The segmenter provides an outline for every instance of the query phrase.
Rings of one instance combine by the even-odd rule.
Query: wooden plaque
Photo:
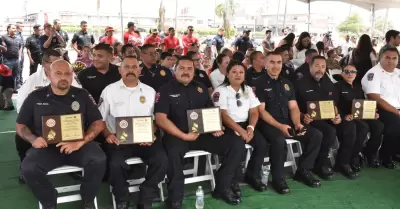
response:
[[[133,144],[148,143],[152,143],[154,140],[153,135],[154,137],[153,128],[153,120],[151,116],[146,116],[142,117],[116,117],[116,134],[117,138],[121,144]]]
[[[61,142],[79,141],[84,139],[84,135],[83,128],[82,115],[80,114],[59,115],[45,116],[42,117],[42,133],[43,137],[47,142],[49,144],[53,144]]]
[[[200,133],[198,134],[206,133],[210,133],[223,130],[222,129],[222,122],[219,107],[215,107],[211,108],[197,109],[191,110],[187,110],[187,116],[188,122],[189,132]]]
[[[307,112],[311,117],[314,120],[321,120],[334,119],[336,115],[335,110],[334,102],[330,100],[328,101],[311,101],[307,102]]]
[[[352,105],[352,114],[354,119],[376,119],[376,111],[377,105],[376,101],[368,100],[353,100]]]

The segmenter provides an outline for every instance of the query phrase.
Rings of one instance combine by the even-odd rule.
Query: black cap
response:
[[[167,52],[162,52],[160,55],[160,59],[163,60],[167,58],[168,57],[172,57],[173,55],[171,53]]]
[[[134,22],[128,22],[127,27],[129,28],[133,26],[135,26]]]

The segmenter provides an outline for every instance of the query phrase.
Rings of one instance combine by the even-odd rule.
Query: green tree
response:
[[[160,1],[159,13],[159,17],[157,21],[157,27],[159,31],[164,31],[165,17],[165,6],[163,4],[163,0]]]
[[[362,19],[357,13],[353,15],[346,18],[346,20],[340,24],[337,28],[339,32],[346,33],[353,33],[359,35],[359,33],[363,31]]]
[[[380,16],[375,19],[374,30],[375,30],[375,34],[384,35],[385,35],[386,31],[394,28],[393,22],[385,20],[385,18]]]
[[[236,5],[235,0],[226,0],[226,2],[224,3],[218,4],[215,9],[215,13],[217,17],[221,18],[223,21],[223,27],[225,30],[225,36],[228,38],[235,34],[234,33],[231,29],[230,21],[229,20],[235,15],[235,11]]]

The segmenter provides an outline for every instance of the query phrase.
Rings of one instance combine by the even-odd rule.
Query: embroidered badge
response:
[[[160,93],[157,93],[155,99],[156,104],[158,102],[160,97]]]
[[[80,105],[79,102],[75,101],[73,102],[72,102],[71,106],[72,110],[77,111],[80,109]]]
[[[140,96],[139,101],[141,101],[139,102],[143,104],[147,101],[146,100],[145,96]]]
[[[201,87],[197,87],[199,88],[197,89],[199,93],[203,93],[203,89]]]
[[[370,81],[372,81],[374,77],[374,73],[369,73],[367,76],[367,80]]]
[[[290,91],[290,88],[288,84],[284,84],[284,87],[286,91]]]
[[[219,102],[220,93],[219,92],[215,92],[213,95],[213,102]]]
[[[161,76],[165,76],[166,74],[167,73],[163,70],[161,70],[160,73]]]

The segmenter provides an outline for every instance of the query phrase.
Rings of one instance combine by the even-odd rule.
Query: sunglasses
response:
[[[236,95],[235,95],[237,102],[236,100],[237,106],[237,107],[241,107],[242,105],[242,103],[239,99],[241,98],[241,94],[240,93],[236,93]]]
[[[194,31],[194,29],[189,29],[189,31]]]
[[[345,70],[343,71],[346,75],[353,74],[357,74],[357,71],[355,70]]]

